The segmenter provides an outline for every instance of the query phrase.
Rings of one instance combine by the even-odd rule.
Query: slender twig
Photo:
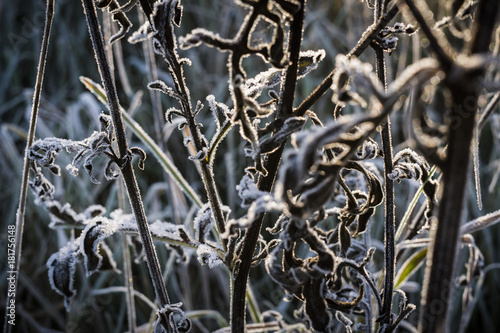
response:
[[[453,63],[452,57],[448,54],[448,50],[452,48],[448,44],[444,38],[439,38],[435,34],[435,30],[433,30],[424,17],[423,12],[430,13],[430,10],[423,1],[419,1],[418,6],[415,4],[414,0],[404,0],[423,32],[429,41],[429,44],[432,50],[435,54],[443,70],[446,71],[450,69]],[[426,7],[424,8],[418,8],[420,7]]]
[[[198,128],[192,106],[189,89],[186,85],[182,62],[177,56],[164,56],[164,60],[168,64],[171,74],[174,78],[175,91],[180,95],[179,101],[181,105],[182,112],[187,122],[185,129],[189,129],[189,133],[184,134],[191,136],[196,154],[200,152],[205,148],[203,137]],[[221,234],[225,232],[225,219],[220,198],[216,186],[212,166],[207,158],[200,159],[197,165],[201,170],[201,174],[204,186],[218,233]],[[222,240],[222,244],[224,251],[226,248],[226,240]],[[163,49],[168,49],[169,45],[163,45]],[[175,50],[171,50],[168,52],[175,52]]]
[[[151,280],[161,308],[167,306],[170,302],[163,280],[158,260],[147,221],[142,201],[132,165],[132,161],[129,150],[115,85],[111,73],[103,39],[93,0],[82,0],[83,5],[88,27],[100,74],[106,94],[109,108],[113,122],[121,163],[120,169],[125,183],[131,207],[136,221],[146,257]],[[162,323],[167,332],[176,332],[176,325],[168,319],[165,314],[161,314],[162,319]]]
[[[382,128],[381,135],[382,149],[383,151],[385,191],[384,195],[385,205],[385,239],[384,243],[385,247],[384,258],[385,276],[383,294],[383,304],[382,309],[379,309],[381,317],[383,318],[382,323],[386,324],[388,333],[392,332],[392,295],[394,287],[394,281],[396,265],[395,250],[395,217],[394,194],[394,183],[389,177],[393,170],[393,157],[390,119],[390,115],[388,115],[385,123]],[[375,45],[376,70],[378,78],[386,90],[386,69],[383,49],[379,45]],[[377,0],[375,6],[375,24],[384,13],[384,4],[383,0]]]
[[[426,259],[433,264],[428,265],[425,274],[422,302],[419,323],[419,332],[447,332],[449,328],[448,317],[450,306],[450,298],[453,293],[454,282],[453,277],[461,224],[463,217],[465,192],[469,171],[470,149],[476,124],[475,118],[479,96],[477,89],[485,71],[479,70],[467,70],[454,63],[453,76],[449,80],[450,72],[446,72],[445,83],[451,91],[452,103],[450,118],[454,120],[454,126],[449,126],[447,156],[442,168],[443,174],[443,188],[438,215],[438,220],[433,222],[431,229],[432,243]],[[479,4],[473,31],[473,38],[468,51],[472,54],[483,53],[487,52],[499,10],[500,4],[497,0],[481,0]]]
[[[497,92],[490,101],[485,108],[478,122],[478,132],[480,132],[486,123],[489,118],[493,113],[497,104],[500,102],[500,92]]]
[[[54,0],[47,0],[46,5],[46,10],[45,23],[41,48],[32,106],[28,136],[26,144],[23,169],[22,181],[18,209],[16,214],[15,245],[14,268],[10,268],[10,276],[14,278],[13,282],[14,290],[17,289],[20,266],[22,247],[27,192],[29,177],[29,163],[28,152],[34,140],[39,107],[42,88],[51,29],[54,13]],[[4,321],[4,332],[10,333],[13,325],[9,324],[9,307],[15,306],[15,292],[7,292],[6,301],[6,309]],[[8,283],[12,286],[12,281]]]
[[[163,135],[164,114],[162,108],[160,92],[150,89],[149,91],[153,112],[155,135],[157,145],[161,148],[160,152],[171,160],[171,155],[168,150],[165,149],[165,141]],[[148,70],[147,73],[148,82],[158,81],[158,69],[154,52],[153,50],[152,41],[149,39],[142,44],[143,48],[144,56]],[[168,192],[168,199],[176,209],[173,210],[174,214],[174,219],[179,222],[180,219],[179,212],[184,205],[185,207],[184,200],[180,198],[178,189],[176,187],[176,178],[170,175],[166,178],[172,190]],[[144,24],[145,19],[143,14],[139,10],[139,23]],[[202,203],[200,201],[196,203],[198,207],[201,207]],[[196,193],[192,190],[192,194],[196,195]]]
[[[123,53],[123,49],[121,43],[121,38],[113,42],[113,50],[112,54],[115,56],[116,60],[115,64],[117,69],[121,84],[125,93],[129,97],[133,96],[133,92],[128,77],[124,61]],[[112,29],[112,34],[116,34],[116,29],[115,25],[111,25]]]
[[[232,332],[245,332],[245,311],[246,307],[245,300],[248,277],[253,256],[256,247],[262,224],[264,217],[263,213],[257,220],[248,228],[244,237],[240,256],[242,259],[238,274],[233,283],[231,299],[231,326]],[[282,86],[278,116],[282,116],[291,115],[293,108],[293,102],[295,94],[295,83],[297,79],[297,69],[300,49],[302,38],[306,1],[301,1],[301,8],[294,16],[290,28],[289,46],[290,58],[291,63],[286,71],[285,80]],[[258,188],[262,191],[270,191],[274,182],[284,147],[283,143],[276,151],[267,156],[264,162],[264,166],[268,173],[266,176],[259,177],[258,184]]]
[[[401,7],[398,5],[393,5],[390,10],[378,20],[376,24],[372,25],[365,31],[356,45],[347,55],[348,59],[352,57],[359,57],[372,42],[382,29],[386,27],[389,22],[397,15]],[[331,87],[336,70],[334,68],[323,81],[315,89],[293,112],[298,116],[303,116],[308,109]]]

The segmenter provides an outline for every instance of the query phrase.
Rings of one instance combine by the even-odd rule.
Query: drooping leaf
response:
[[[112,220],[98,217],[100,218],[93,219],[93,223],[91,223],[85,228],[80,237],[80,248],[83,255],[87,276],[90,276],[101,268],[103,261],[103,257],[99,249],[101,241],[117,232],[120,228],[120,224]]]
[[[49,281],[52,289],[64,297],[64,302],[66,311],[70,312],[72,298],[76,295],[76,290],[74,287],[74,282],[75,266],[77,261],[78,251],[78,240],[73,240],[57,252],[51,255],[47,262]]]

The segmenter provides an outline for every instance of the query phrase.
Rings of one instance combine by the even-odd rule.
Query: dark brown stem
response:
[[[381,311],[381,315],[384,316],[384,323],[391,324],[392,297],[396,265],[395,254],[395,216],[394,193],[394,183],[388,176],[393,171],[393,157],[390,118],[388,115],[386,121],[382,128],[381,137],[384,163],[385,199],[385,251],[384,255],[385,261],[385,274],[383,300],[384,302]],[[383,74],[385,78],[385,74],[380,73],[386,69],[380,69],[380,66],[386,66],[382,64],[376,66],[380,79]],[[382,54],[377,56],[377,63],[382,62],[380,59],[383,55],[383,51],[379,49],[376,53],[382,53]]]
[[[24,160],[22,181],[18,209],[16,213],[15,241],[14,242],[15,250],[13,267],[11,269],[9,261],[9,272],[7,278],[13,277],[13,289],[17,290],[19,272],[22,248],[23,234],[27,192],[29,177],[29,164],[28,152],[34,140],[42,87],[46,63],[46,60],[51,29],[54,13],[54,0],[47,0],[46,11],[45,24],[42,42],[35,86],[27,140],[26,145]],[[9,324],[10,317],[8,316],[12,303],[15,307],[15,293],[10,292],[12,282],[9,282],[9,290],[6,296],[6,309],[4,321],[4,332],[10,333],[13,325]]]
[[[247,282],[252,260],[260,233],[265,214],[261,214],[247,230],[244,237],[242,249],[239,255],[242,259],[238,274],[235,279],[233,284],[231,302],[231,328],[232,332],[245,332],[246,296]],[[289,48],[291,65],[287,68],[284,83],[281,90],[279,111],[277,117],[285,117],[293,112],[293,104],[295,93],[295,86],[297,78],[297,70],[300,48],[302,39],[306,0],[301,1],[301,9],[294,15],[292,23],[290,27]],[[284,143],[277,150],[267,156],[264,163],[264,167],[268,172],[267,176],[260,176],[258,182],[258,188],[262,191],[270,191],[274,182],[281,159],[284,148]]]
[[[464,102],[468,99],[468,106],[477,106],[477,97],[469,93],[465,94],[456,91],[452,93],[454,105],[450,116],[459,120],[458,126],[451,126],[448,138],[448,155],[443,167],[443,191],[439,207],[438,220],[432,222],[433,242],[427,259],[431,264],[426,271],[425,286],[423,296],[420,320],[420,328],[422,332],[446,332],[447,325],[446,320],[450,298],[453,288],[453,277],[454,265],[457,248],[460,225],[463,216],[463,212],[466,184],[468,179],[469,153],[475,122],[475,111],[460,116]]]
[[[161,308],[167,306],[170,302],[163,280],[158,260],[145,214],[140,193],[136,180],[132,165],[132,161],[129,150],[122,118],[117,94],[106,53],[106,49],[95,9],[93,0],[82,0],[87,23],[101,78],[106,94],[108,102],[108,106],[113,122],[119,152],[121,161],[121,171],[127,191],[131,208],[136,221],[146,257],[151,280]],[[166,315],[162,315],[162,323],[167,332],[176,332],[176,323],[170,322]]]
[[[394,193],[394,183],[389,177],[393,169],[393,157],[390,118],[389,114],[382,128],[381,137],[384,165],[384,171],[385,227],[385,238],[384,243],[385,247],[384,258],[385,276],[383,294],[383,304],[379,314],[383,318],[382,323],[387,324],[387,333],[392,332],[391,323],[392,325],[392,298],[396,265],[395,250],[395,216]],[[386,87],[386,69],[383,49],[377,45],[375,47],[376,69],[377,75],[381,83]],[[382,0],[377,0],[375,11],[375,23],[384,14],[384,4]]]
[[[182,111],[186,119],[189,130],[196,153],[204,149],[202,136],[197,125],[190,99],[190,93],[185,81],[182,64],[177,58],[169,57],[165,57],[165,60],[169,66],[174,80],[175,88],[181,97],[180,102]],[[215,183],[213,171],[209,159],[205,158],[199,161],[199,165],[204,186],[219,235],[225,232],[225,219],[220,198]],[[222,245],[225,252],[228,241],[222,239]]]
[[[448,118],[449,124],[447,157],[443,165],[443,187],[437,221],[433,221],[431,229],[433,240],[427,258],[429,263],[426,268],[422,304],[419,323],[419,331],[433,333],[449,331],[449,305],[454,288],[454,269],[460,230],[460,226],[464,216],[463,212],[466,188],[469,173],[470,149],[473,137],[480,84],[484,71],[470,71],[455,64],[453,69],[446,73],[445,83],[451,91],[453,104]],[[482,0],[479,4],[473,31],[473,40],[470,46],[469,53],[474,54],[487,52],[499,10],[500,4],[497,0]],[[453,79],[448,78],[453,72]]]

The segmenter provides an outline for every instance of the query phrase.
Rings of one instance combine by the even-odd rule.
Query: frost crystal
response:
[[[247,207],[251,205],[254,201],[263,196],[268,195],[268,193],[263,191],[258,190],[258,189],[252,178],[249,174],[246,174],[241,180],[239,184],[236,187],[238,194],[242,200],[241,207]]]
[[[222,260],[219,257],[216,251],[211,247],[206,244],[200,244],[197,249],[197,257],[199,262],[204,265],[208,265],[210,269],[211,269],[222,264]]]
[[[215,222],[212,216],[212,213],[209,204],[207,203],[200,208],[194,221],[193,222],[193,228],[194,226],[196,240],[200,242],[200,243],[204,243],[209,233]]]

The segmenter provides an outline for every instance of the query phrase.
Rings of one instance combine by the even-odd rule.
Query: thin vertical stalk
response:
[[[133,279],[129,246],[129,237],[126,233],[122,235],[123,266],[125,287],[126,289],[125,296],[127,308],[127,314],[129,333],[136,333],[136,322],[135,303],[134,294]],[[117,185],[118,201],[119,207],[123,210],[125,210],[126,205],[123,185],[120,181]]]
[[[163,132],[163,111],[161,103],[161,97],[159,92],[155,90],[149,89],[149,92],[153,113],[155,136],[157,144],[161,149],[164,155],[171,159],[172,157],[168,150],[165,147]],[[182,196],[171,175],[164,175],[166,183],[167,181],[171,189],[167,193],[169,201],[175,208],[173,211],[175,221],[180,221],[181,217],[179,212],[186,206],[185,202],[181,196]],[[158,81],[158,70],[156,60],[153,49],[152,41],[149,39],[142,43],[147,70],[147,76],[148,82]],[[142,26],[145,20],[143,13],[139,11],[139,21]],[[201,207],[201,201],[200,204],[196,204]]]
[[[194,152],[198,153],[204,149],[204,141],[198,127],[190,98],[190,91],[186,84],[183,72],[182,62],[176,57],[168,57],[164,55],[164,61],[168,64],[171,75],[174,77],[174,83],[176,91],[181,97],[179,100],[183,114],[187,122],[184,135],[193,137],[191,143],[188,147],[194,147]],[[225,218],[220,198],[216,186],[211,161],[206,158],[197,161],[197,166],[201,172],[204,188],[207,195],[213,217],[215,221],[216,227],[219,234],[225,233]],[[225,252],[227,240],[222,240],[222,247]],[[162,45],[166,50],[170,45]]]
[[[81,0],[83,5],[88,27],[99,71],[107,97],[108,105],[113,122],[120,158],[120,168],[126,187],[132,211],[136,221],[146,257],[150,276],[160,307],[164,309],[170,302],[162,277],[160,267],[147,221],[141,197],[132,166],[132,160],[125,134],[125,130],[120,110],[115,84],[112,77],[104,43],[93,0]],[[161,320],[164,327],[169,333],[177,331],[175,323],[170,321],[165,314],[161,314]]]
[[[159,92],[150,89],[149,93],[153,110],[154,127],[155,131],[155,137],[158,144],[164,151],[164,147],[162,133],[162,123],[163,113],[161,104],[161,100]],[[156,63],[156,59],[153,52],[152,47],[152,43],[149,39],[142,44],[144,54],[144,58],[146,62],[147,76],[148,82],[152,82],[158,80],[158,75]],[[144,20],[143,14],[139,11],[139,21],[141,25],[144,24],[145,18]]]
[[[396,265],[395,250],[395,216],[394,193],[394,183],[389,177],[393,170],[393,159],[392,142],[390,120],[390,115],[388,115],[385,123],[382,127],[381,136],[384,166],[384,176],[385,224],[384,243],[385,247],[384,260],[385,274],[383,294],[383,304],[379,314],[383,317],[382,323],[387,325],[387,333],[392,332],[391,323],[392,325],[392,298]],[[379,45],[375,45],[376,71],[378,78],[386,89],[386,69],[383,49]],[[375,6],[375,25],[384,13],[385,9],[383,0],[377,0]]]
[[[264,218],[265,214],[261,214],[256,220],[247,230],[244,237],[242,249],[239,255],[242,259],[238,273],[232,282],[231,309],[230,319],[232,332],[245,332],[245,324],[246,306],[245,299],[249,274],[253,257]],[[285,80],[281,89],[278,117],[283,117],[292,114],[297,76],[298,61],[302,38],[305,13],[306,0],[300,2],[301,8],[294,16],[290,27],[289,48],[290,59],[291,65],[286,69]],[[258,182],[258,188],[262,191],[270,191],[274,182],[281,159],[284,148],[284,143],[277,150],[267,156],[264,162],[264,166],[268,172],[267,176],[260,176]]]
[[[14,291],[17,289],[22,249],[22,245],[27,192],[29,177],[29,164],[28,151],[34,140],[39,107],[42,88],[51,29],[54,13],[54,0],[47,0],[46,5],[46,10],[45,23],[39,60],[35,86],[27,140],[26,144],[23,168],[22,181],[18,209],[16,215],[15,243],[14,268],[10,270],[13,277]],[[8,324],[8,316],[9,311],[8,307],[15,303],[15,298],[16,292],[12,293],[8,291],[6,296],[6,309],[4,321],[4,332],[10,333],[13,325]]]
[[[113,51],[112,53],[115,57],[115,61],[116,67],[120,81],[122,87],[125,93],[129,98],[133,96],[133,92],[130,83],[125,66],[123,55],[123,50],[121,42],[121,39],[119,39],[114,41],[112,45]],[[113,25],[111,25],[112,30],[112,34],[116,34],[116,27]]]

